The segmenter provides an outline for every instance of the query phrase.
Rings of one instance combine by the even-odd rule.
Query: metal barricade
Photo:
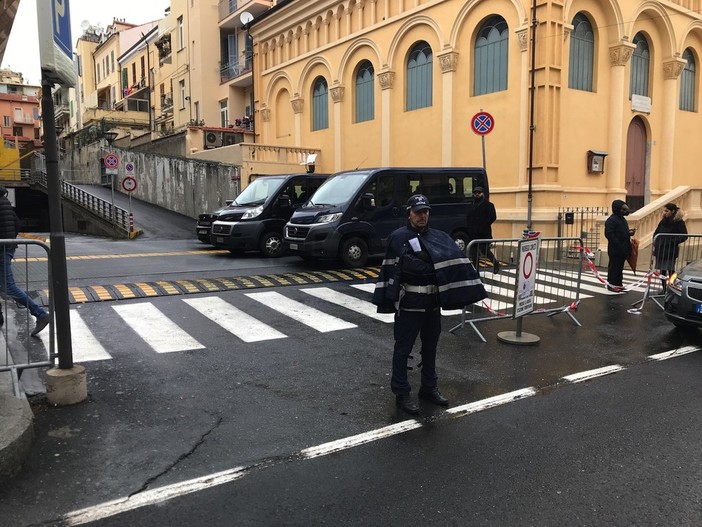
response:
[[[639,310],[643,308],[647,300],[652,300],[660,309],[664,310],[664,302],[666,283],[671,274],[679,271],[691,262],[702,259],[702,234],[691,234],[659,233],[653,237],[651,255],[647,273],[640,281],[645,287],[643,298],[631,305],[638,306]]]
[[[514,317],[514,304],[517,292],[518,252],[519,239],[483,239],[471,241],[466,250],[466,254],[476,265],[488,295],[487,299],[457,311],[461,316],[461,322],[448,331],[452,333],[468,324],[483,342],[487,342],[475,324],[480,322]],[[530,315],[544,314],[550,317],[565,312],[577,326],[582,326],[573,314],[580,302],[583,261],[582,239],[577,237],[541,238],[536,274],[535,309]]]
[[[0,389],[5,388],[10,384],[15,397],[23,397],[27,387],[44,383],[38,379],[38,368],[54,366],[56,358],[53,316],[54,317],[50,275],[50,247],[41,241],[18,238],[14,240],[0,240],[0,270],[0,293],[3,322],[0,332],[0,379]],[[49,313],[51,321],[46,329],[36,337],[29,336],[35,327],[36,319],[24,305],[8,294],[9,280],[4,267],[9,264],[16,286],[27,294],[30,299]],[[37,373],[22,378],[23,372],[29,369]],[[10,262],[10,253],[15,246],[14,257]]]

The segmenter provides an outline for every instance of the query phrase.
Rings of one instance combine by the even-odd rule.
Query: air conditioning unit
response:
[[[222,133],[209,131],[205,133],[205,148],[216,148],[222,146]]]
[[[243,142],[243,133],[227,132],[223,132],[223,140],[222,142],[224,146],[232,145],[237,144]]]

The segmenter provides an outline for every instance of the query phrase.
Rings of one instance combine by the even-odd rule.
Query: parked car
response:
[[[203,213],[198,215],[196,227],[196,233],[198,238],[201,242],[210,244],[211,230],[212,223],[216,220],[220,212],[221,212],[235,200],[226,200],[226,206],[214,212],[208,213]]]
[[[664,305],[665,316],[677,327],[702,327],[702,259],[692,262],[671,276],[667,284]]]
[[[379,168],[341,172],[333,175],[323,184],[310,200],[294,212],[285,229],[285,245],[289,251],[305,259],[320,258],[338,258],[349,267],[363,266],[370,255],[382,255],[385,250],[388,236],[396,229],[407,223],[406,203],[411,194],[421,193],[428,197],[431,207],[430,225],[451,235],[461,249],[465,249],[469,241],[466,228],[467,212],[473,198],[472,189],[481,185],[488,193],[488,180],[484,168],[438,168]]]
[[[326,181],[327,175],[306,173],[304,174],[270,175],[260,176],[253,180],[229,206],[218,212],[218,216],[212,224],[210,240],[215,247],[229,249],[232,254],[248,250],[259,250],[264,257],[279,257],[285,253],[283,242],[283,228],[292,215],[294,210],[307,201],[310,196]]]

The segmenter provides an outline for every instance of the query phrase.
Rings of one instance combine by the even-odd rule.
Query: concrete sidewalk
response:
[[[33,438],[33,413],[25,396],[15,397],[11,373],[3,370],[0,374],[0,430],[0,480],[14,475],[19,471],[24,461],[29,454]],[[5,366],[11,358],[4,353],[0,353],[0,366]]]

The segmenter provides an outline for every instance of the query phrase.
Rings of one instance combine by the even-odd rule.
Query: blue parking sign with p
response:
[[[72,53],[71,30],[70,24],[71,22],[70,15],[69,0],[52,0],[52,20],[54,41],[59,49],[69,58],[72,60],[73,56]]]

